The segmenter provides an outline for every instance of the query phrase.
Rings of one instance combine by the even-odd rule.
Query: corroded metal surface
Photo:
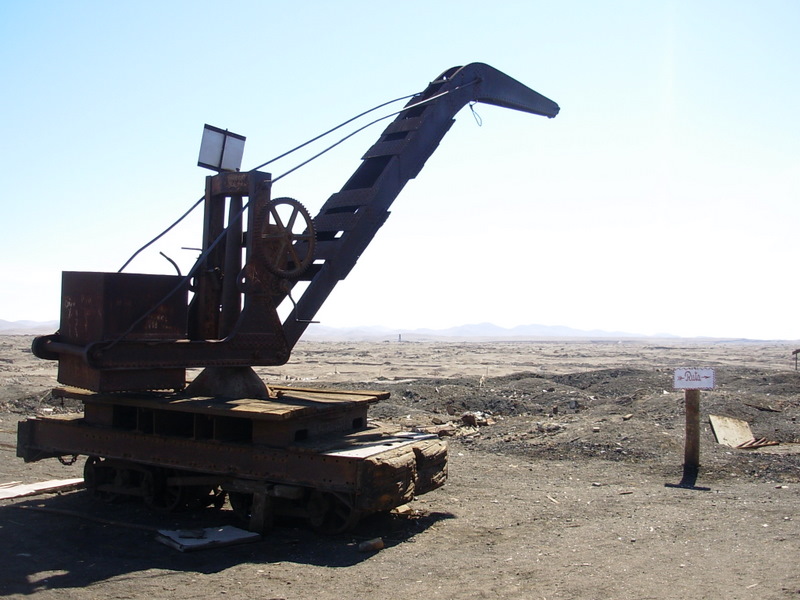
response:
[[[446,70],[411,100],[365,154],[362,162],[340,191],[329,198],[313,221],[304,207],[292,198],[271,199],[272,175],[260,171],[220,173],[206,178],[201,255],[187,276],[132,275],[121,273],[64,273],[60,331],[35,339],[32,350],[37,357],[59,361],[59,382],[87,390],[56,390],[84,401],[82,417],[29,419],[18,424],[18,455],[28,461],[67,455],[87,455],[86,482],[92,493],[139,496],[156,509],[174,509],[184,505],[217,505],[228,494],[232,506],[257,530],[267,529],[275,514],[300,515],[320,531],[337,532],[351,526],[365,513],[389,510],[443,484],[447,475],[447,444],[431,434],[391,434],[367,424],[368,406],[389,394],[267,387],[251,368],[285,364],[293,348],[337,283],[346,277],[387,218],[390,206],[409,180],[415,178],[451,126],[456,113],[470,102],[481,102],[552,118],[560,111],[557,104],[488,65],[475,63]],[[206,368],[187,388],[184,373],[193,366]],[[288,299],[294,307],[282,321],[278,307]],[[290,294],[298,282],[306,284],[297,300]]]
[[[33,348],[38,357],[65,361],[59,381],[97,391],[183,388],[179,370],[191,367],[234,367],[284,365],[293,348],[337,283],[346,277],[389,215],[388,209],[408,181],[415,178],[453,123],[455,114],[470,102],[481,102],[552,118],[560,111],[557,104],[501,72],[480,62],[447,70],[411,99],[364,156],[362,162],[340,191],[329,198],[312,221],[304,207],[290,198],[271,200],[271,174],[262,172],[222,173],[206,178],[202,253],[191,273],[157,298],[145,294],[134,300],[138,310],[93,313],[92,297],[81,297],[76,305],[66,287],[63,305],[97,318],[85,336],[71,336],[66,333],[83,322],[63,313],[61,332],[37,340]],[[185,296],[190,279],[194,293],[183,322],[171,322],[169,327],[142,330],[138,325],[158,322],[162,310]],[[276,310],[300,280],[309,282],[282,323]],[[108,288],[101,299],[108,305],[124,305],[131,295]],[[128,370],[128,376],[103,374]],[[93,274],[109,280],[116,274]],[[279,209],[288,207],[290,211],[281,217]]]
[[[86,412],[81,416],[31,418],[19,424],[17,454],[27,461],[74,454],[87,456],[88,485],[95,493],[140,496],[159,506],[173,499],[177,509],[182,495],[197,501],[210,501],[226,491],[247,505],[252,528],[262,530],[275,514],[300,515],[336,528],[353,525],[362,515],[389,510],[444,484],[447,462],[446,443],[431,435],[393,432],[366,423],[366,408],[388,394],[283,388],[270,388],[273,402],[245,399],[226,401],[209,398],[176,398],[168,400],[158,395],[105,395],[62,389],[64,395],[84,398]],[[339,516],[344,510],[347,518],[335,524],[315,513],[322,506]],[[262,514],[251,515],[258,496]],[[163,491],[166,485],[175,488],[171,495]]]

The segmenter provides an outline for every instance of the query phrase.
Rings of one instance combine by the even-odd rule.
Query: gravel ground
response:
[[[287,521],[257,543],[182,554],[154,540],[156,528],[184,529],[235,523],[230,510],[158,515],[138,503],[106,504],[91,498],[82,489],[0,501],[0,544],[7,559],[0,567],[0,593],[11,598],[198,598],[221,594],[231,598],[300,599],[377,598],[800,598],[799,552],[800,456],[794,452],[800,439],[800,378],[791,359],[792,344],[731,342],[546,340],[526,342],[302,342],[289,366],[261,370],[262,378],[274,383],[391,390],[392,396],[371,410],[374,419],[402,426],[444,431],[450,441],[450,476],[446,486],[416,499],[403,515],[379,515],[365,520],[351,533],[323,538]],[[16,422],[28,416],[81,410],[79,406],[54,400],[47,391],[55,385],[55,365],[31,357],[25,336],[0,337],[0,449],[3,453],[0,482],[30,482],[81,476],[81,462],[66,467],[53,459],[25,465],[14,453]],[[683,393],[672,390],[672,371],[679,366],[714,367],[718,386],[701,399],[701,469],[696,489],[670,487],[681,479],[684,437]],[[756,436],[780,442],[776,447],[746,451],[718,445],[707,420],[710,413],[747,420]],[[381,537],[385,549],[361,553],[359,543]]]

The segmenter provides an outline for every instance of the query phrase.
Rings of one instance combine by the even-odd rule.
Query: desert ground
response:
[[[155,530],[209,527],[231,522],[231,510],[206,510],[174,514],[153,513],[137,502],[105,504],[81,488],[0,501],[0,595],[13,598],[247,598],[299,600],[458,598],[583,599],[702,598],[750,599],[800,598],[800,379],[791,353],[800,343],[731,341],[550,339],[525,341],[450,341],[300,342],[287,366],[258,369],[269,384],[390,390],[391,397],[370,409],[373,419],[398,426],[442,432],[449,441],[449,478],[445,486],[415,499],[403,513],[367,517],[350,533],[323,537],[287,521],[255,543],[183,553],[155,541]],[[82,460],[67,466],[54,459],[26,464],[15,455],[16,423],[30,416],[81,410],[52,398],[48,391],[56,385],[56,364],[32,357],[29,336],[3,336],[0,341],[0,481],[31,483],[82,476]],[[700,471],[694,488],[681,487],[685,426],[684,393],[673,389],[673,369],[690,366],[716,369],[716,388],[701,395]],[[709,423],[710,413],[748,421],[754,435],[780,445],[745,450],[718,444]],[[381,537],[383,550],[360,552],[360,542]]]

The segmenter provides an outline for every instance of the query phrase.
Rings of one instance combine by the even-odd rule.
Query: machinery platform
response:
[[[182,504],[197,505],[199,500],[210,501],[224,491],[252,529],[263,532],[276,514],[303,516],[324,531],[335,532],[349,526],[363,515],[389,510],[443,484],[447,473],[447,444],[434,435],[394,431],[366,421],[368,406],[390,395],[386,392],[323,390],[277,386],[269,388],[270,399],[227,399],[155,393],[95,393],[72,388],[55,388],[55,395],[82,400],[85,414],[28,418],[19,424],[17,454],[27,461],[72,455],[88,455],[85,476],[89,490],[102,496],[139,496],[156,508],[178,509]]]
[[[559,112],[558,104],[487,64],[473,63],[444,70],[419,93],[396,99],[408,101],[394,117],[341,188],[323,203],[314,219],[302,203],[290,197],[272,198],[272,185],[307,162],[277,177],[260,170],[272,160],[246,171],[223,160],[228,137],[239,147],[245,137],[206,125],[203,132],[220,141],[202,149],[199,165],[217,172],[205,178],[205,195],[193,207],[204,206],[198,259],[184,276],[176,262],[161,252],[178,272],[170,275],[124,272],[132,260],[190,213],[192,209],[135,253],[117,272],[63,271],[60,327],[54,334],[35,337],[31,351],[41,359],[58,361],[58,383],[54,395],[80,400],[84,407],[83,415],[32,417],[18,424],[17,455],[27,462],[56,457],[70,464],[80,455],[88,456],[84,472],[87,489],[105,497],[135,496],[161,511],[229,503],[256,531],[264,531],[276,514],[305,518],[316,529],[334,533],[351,527],[361,515],[390,510],[444,484],[447,474],[447,444],[434,435],[389,430],[367,421],[368,406],[388,397],[386,392],[326,390],[266,385],[252,368],[287,364],[296,345],[338,283],[346,278],[389,216],[391,206],[408,182],[416,177],[464,107],[479,102],[553,119]],[[380,303],[380,293],[370,291],[362,301]],[[202,370],[187,386],[187,371]],[[153,186],[146,181],[136,184],[148,192]]]

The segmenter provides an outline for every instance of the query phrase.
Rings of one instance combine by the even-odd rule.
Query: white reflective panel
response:
[[[243,155],[245,142],[244,138],[241,139],[228,135],[225,145],[224,155],[222,161],[222,170],[238,170],[241,166]]]
[[[215,170],[236,170],[240,169],[244,149],[245,137],[209,125],[205,125],[202,137],[198,165],[207,168]]]
[[[214,169],[219,169],[223,144],[225,136],[224,133],[210,128],[207,125],[204,129],[201,144],[200,152],[198,160],[198,165]]]

